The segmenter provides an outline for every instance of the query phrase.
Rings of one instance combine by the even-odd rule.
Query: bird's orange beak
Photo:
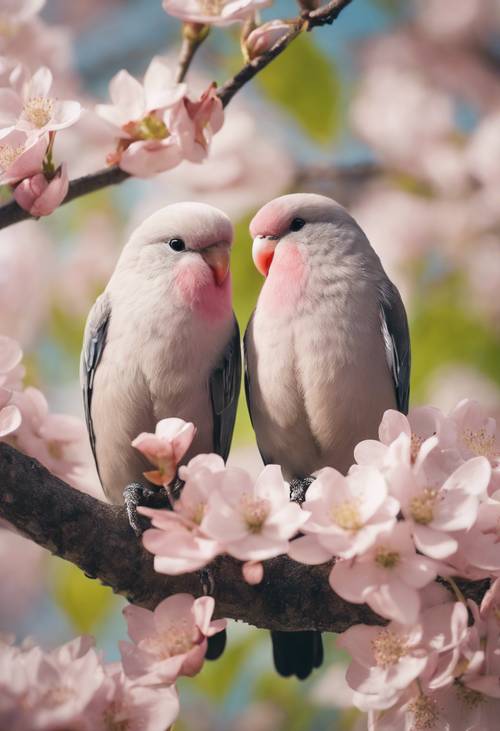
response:
[[[230,266],[230,253],[229,246],[225,243],[218,243],[210,246],[201,252],[204,259],[213,272],[214,278],[217,285],[220,286],[224,283],[228,275]]]
[[[253,240],[252,253],[252,257],[255,265],[258,270],[263,276],[267,277],[274,255],[276,247],[279,241],[278,237],[272,236],[258,236]]]

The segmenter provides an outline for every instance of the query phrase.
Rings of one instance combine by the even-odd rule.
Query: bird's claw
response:
[[[124,488],[123,495],[129,523],[137,537],[140,537],[148,525],[147,519],[140,515],[136,509],[140,506],[144,506],[154,508],[164,508],[171,509],[171,505],[169,496],[163,488],[154,488],[143,485],[139,483],[131,483]]]
[[[315,479],[313,476],[309,476],[304,478],[295,478],[291,480],[290,485],[290,500],[299,504],[303,503],[305,499],[308,488]]]

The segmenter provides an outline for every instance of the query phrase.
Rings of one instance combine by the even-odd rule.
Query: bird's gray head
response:
[[[343,207],[333,200],[325,196],[313,194],[288,194],[272,200],[260,209],[250,223],[250,231],[254,240],[252,254],[256,267],[266,277],[278,249],[283,254],[286,248],[300,249],[304,256],[319,254],[337,253],[341,255],[353,250],[371,248],[366,238],[356,222]]]
[[[148,279],[167,278],[178,283],[182,288],[194,289],[197,285],[205,286],[211,283],[219,289],[229,285],[228,279],[231,247],[233,238],[233,229],[229,218],[220,210],[207,204],[192,202],[181,202],[164,207],[150,216],[135,230],[122,252],[117,268],[143,276]]]

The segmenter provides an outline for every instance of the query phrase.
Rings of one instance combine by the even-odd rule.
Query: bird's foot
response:
[[[169,495],[165,489],[145,486],[139,483],[131,483],[124,488],[123,495],[129,523],[137,537],[140,537],[148,525],[147,519],[139,514],[137,510],[138,506],[144,506],[154,508],[172,508]]]
[[[311,483],[317,478],[310,476],[303,478],[295,478],[291,480],[290,485],[290,500],[299,503],[297,504],[302,504],[306,498],[306,494],[308,489]]]

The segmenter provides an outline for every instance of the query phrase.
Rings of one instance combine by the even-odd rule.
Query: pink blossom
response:
[[[140,507],[139,512],[144,515],[151,518],[153,527],[145,531],[142,538],[145,548],[155,555],[154,562],[155,571],[169,575],[176,575],[198,570],[213,560],[224,549],[220,543],[204,536],[196,526],[187,526],[183,518],[177,513],[165,510],[157,510]]]
[[[8,727],[14,731],[29,731],[36,729],[68,728],[81,722],[104,681],[104,673],[99,657],[91,645],[89,638],[78,638],[49,653],[44,653],[36,646],[23,650],[5,650],[0,645],[0,652],[10,655],[5,666],[0,661],[0,692],[2,699],[0,706],[0,720],[3,727]]]
[[[17,93],[14,89],[0,89],[0,138],[4,137],[15,129],[25,132],[29,139],[41,137],[52,131],[57,131],[68,127],[77,122],[81,114],[81,105],[76,101],[61,101],[49,96],[53,80],[52,72],[46,67],[40,67],[33,76],[22,83],[21,93]]]
[[[436,559],[444,559],[453,554],[458,548],[457,540],[453,534],[472,527],[478,514],[480,498],[485,495],[490,478],[491,470],[489,463],[484,457],[477,457],[469,460],[456,469],[444,483],[429,479],[424,463],[418,468],[413,470],[404,464],[392,470],[390,477],[391,493],[398,498],[404,516],[413,536],[417,548],[424,554]]]
[[[179,105],[186,92],[186,84],[177,84],[166,60],[155,56],[146,71],[142,85],[125,70],[120,71],[110,82],[111,105],[96,105],[96,113],[107,121],[119,136],[117,151],[108,157],[109,162],[116,162],[125,170],[134,175],[145,177],[172,168],[182,160],[177,134],[172,130],[175,125],[171,118],[171,109]]]
[[[483,456],[489,460],[492,470],[491,477],[490,492],[500,488],[500,443],[497,438],[497,427],[495,419],[488,417],[479,403],[469,399],[463,399],[450,413],[450,419],[453,423],[456,430],[456,442],[461,458],[465,460],[475,456]]]
[[[449,138],[455,130],[453,103],[449,96],[433,85],[420,73],[414,70],[387,63],[372,64],[364,76],[358,95],[353,104],[353,122],[360,137],[372,147],[385,162],[401,167],[409,167],[413,170],[420,162],[419,155],[432,144]]]
[[[291,26],[288,22],[281,20],[272,20],[257,27],[248,35],[244,42],[244,45],[250,59],[256,58],[267,51],[290,32]]]
[[[179,700],[175,686],[163,687],[144,686],[138,681],[132,681],[124,675],[119,664],[106,667],[107,676],[104,691],[101,696],[99,705],[88,714],[89,728],[94,729],[126,729],[126,731],[166,731],[171,728],[179,713]]]
[[[228,467],[220,477],[219,486],[209,503],[201,528],[209,537],[223,545],[226,552],[243,561],[260,561],[287,552],[289,541],[306,521],[309,514],[294,503],[289,501],[289,486],[283,479],[280,466],[275,465],[267,465],[254,483],[246,472],[240,469]]]
[[[130,605],[124,609],[124,615],[127,621],[129,634],[134,644],[124,642],[120,643],[124,671],[129,678],[140,681],[141,685],[170,685],[181,675],[194,676],[201,670],[207,648],[207,638],[223,630],[226,625],[225,620],[211,621],[215,603],[213,598],[208,596],[195,599],[190,594],[176,594],[160,602],[154,612]]]
[[[29,140],[24,132],[14,130],[0,140],[0,184],[12,184],[40,173],[48,144],[48,140],[46,136]]]
[[[403,451],[397,450],[398,457],[402,457],[404,453],[408,462],[413,465],[421,463],[433,450],[439,442],[443,425],[445,418],[438,409],[429,406],[412,408],[407,416],[395,410],[387,410],[384,414],[379,429],[379,441],[373,440],[364,440],[355,447],[354,454],[357,463],[363,465],[386,466],[395,455],[389,452],[389,447],[403,434],[408,437],[409,442],[403,441],[399,443]]]
[[[166,12],[186,22],[208,25],[224,26],[238,21],[242,21],[253,15],[255,11],[272,4],[272,0],[163,0],[163,7]]]
[[[373,545],[378,534],[389,529],[395,524],[399,506],[397,500],[389,496],[387,485],[381,473],[373,467],[359,467],[346,477],[333,468],[328,467],[321,470],[316,479],[309,488],[303,508],[311,514],[301,531],[307,535],[290,543],[289,554],[294,560],[305,563],[315,563],[329,560],[333,555],[345,558],[351,558],[364,552]]]
[[[204,566],[223,550],[219,542],[208,537],[204,530],[204,521],[209,501],[216,490],[225,467],[222,458],[214,454],[198,455],[179,468],[179,476],[185,483],[179,499],[175,501],[172,511],[139,508],[140,513],[152,519],[153,528],[146,531],[143,536],[143,543],[148,550],[155,554],[155,569],[161,573],[177,574],[195,570]]]
[[[148,130],[152,139],[154,130],[153,121],[161,122],[160,117],[148,118],[153,112],[167,109],[173,106],[183,98],[187,89],[185,84],[175,82],[173,73],[166,59],[158,56],[153,58],[144,76],[142,84],[129,74],[126,70],[122,70],[115,75],[109,85],[111,105],[100,104],[95,107],[98,115],[107,121],[120,136],[132,139],[147,139]]]
[[[411,536],[409,526],[404,522],[399,522],[389,530],[379,534],[374,545],[364,554],[353,559],[337,560],[330,574],[330,585],[335,592],[347,601],[358,603],[366,603],[376,612],[386,618],[405,624],[413,624],[417,619],[422,604],[418,591],[436,578],[438,567],[432,560],[417,554]]]
[[[55,171],[54,176],[48,179],[44,173],[38,173],[31,177],[23,180],[17,185],[14,191],[14,197],[19,206],[30,213],[33,217],[39,217],[51,214],[64,200],[68,192],[69,183],[66,166],[64,163]]]
[[[176,475],[177,466],[189,448],[196,433],[196,429],[193,424],[177,418],[167,418],[158,422],[154,433],[142,433],[132,441],[132,446],[136,448],[153,464],[159,469],[143,473],[151,483],[158,485],[168,485]]]
[[[353,700],[357,706],[365,710],[388,708],[393,705],[418,676],[431,676],[439,660],[438,656],[447,657],[452,653],[454,658],[458,657],[457,650],[466,639],[468,618],[466,607],[462,604],[449,602],[425,609],[419,619],[413,626],[392,622],[384,628],[361,625],[353,626],[339,637],[338,646],[348,651],[352,659],[346,675],[349,686],[357,692]]]
[[[224,115],[222,103],[216,93],[215,84],[211,84],[198,101],[193,101],[187,97],[173,110],[171,122],[179,138],[179,144],[184,158],[192,162],[201,162],[206,158],[213,135],[222,127],[224,120]]]
[[[500,576],[500,494],[497,493],[499,499],[489,498],[480,504],[476,520],[470,529],[462,531],[456,535],[457,543],[457,552],[446,561],[454,568],[459,575],[469,578],[476,579],[487,578],[492,575]]]

